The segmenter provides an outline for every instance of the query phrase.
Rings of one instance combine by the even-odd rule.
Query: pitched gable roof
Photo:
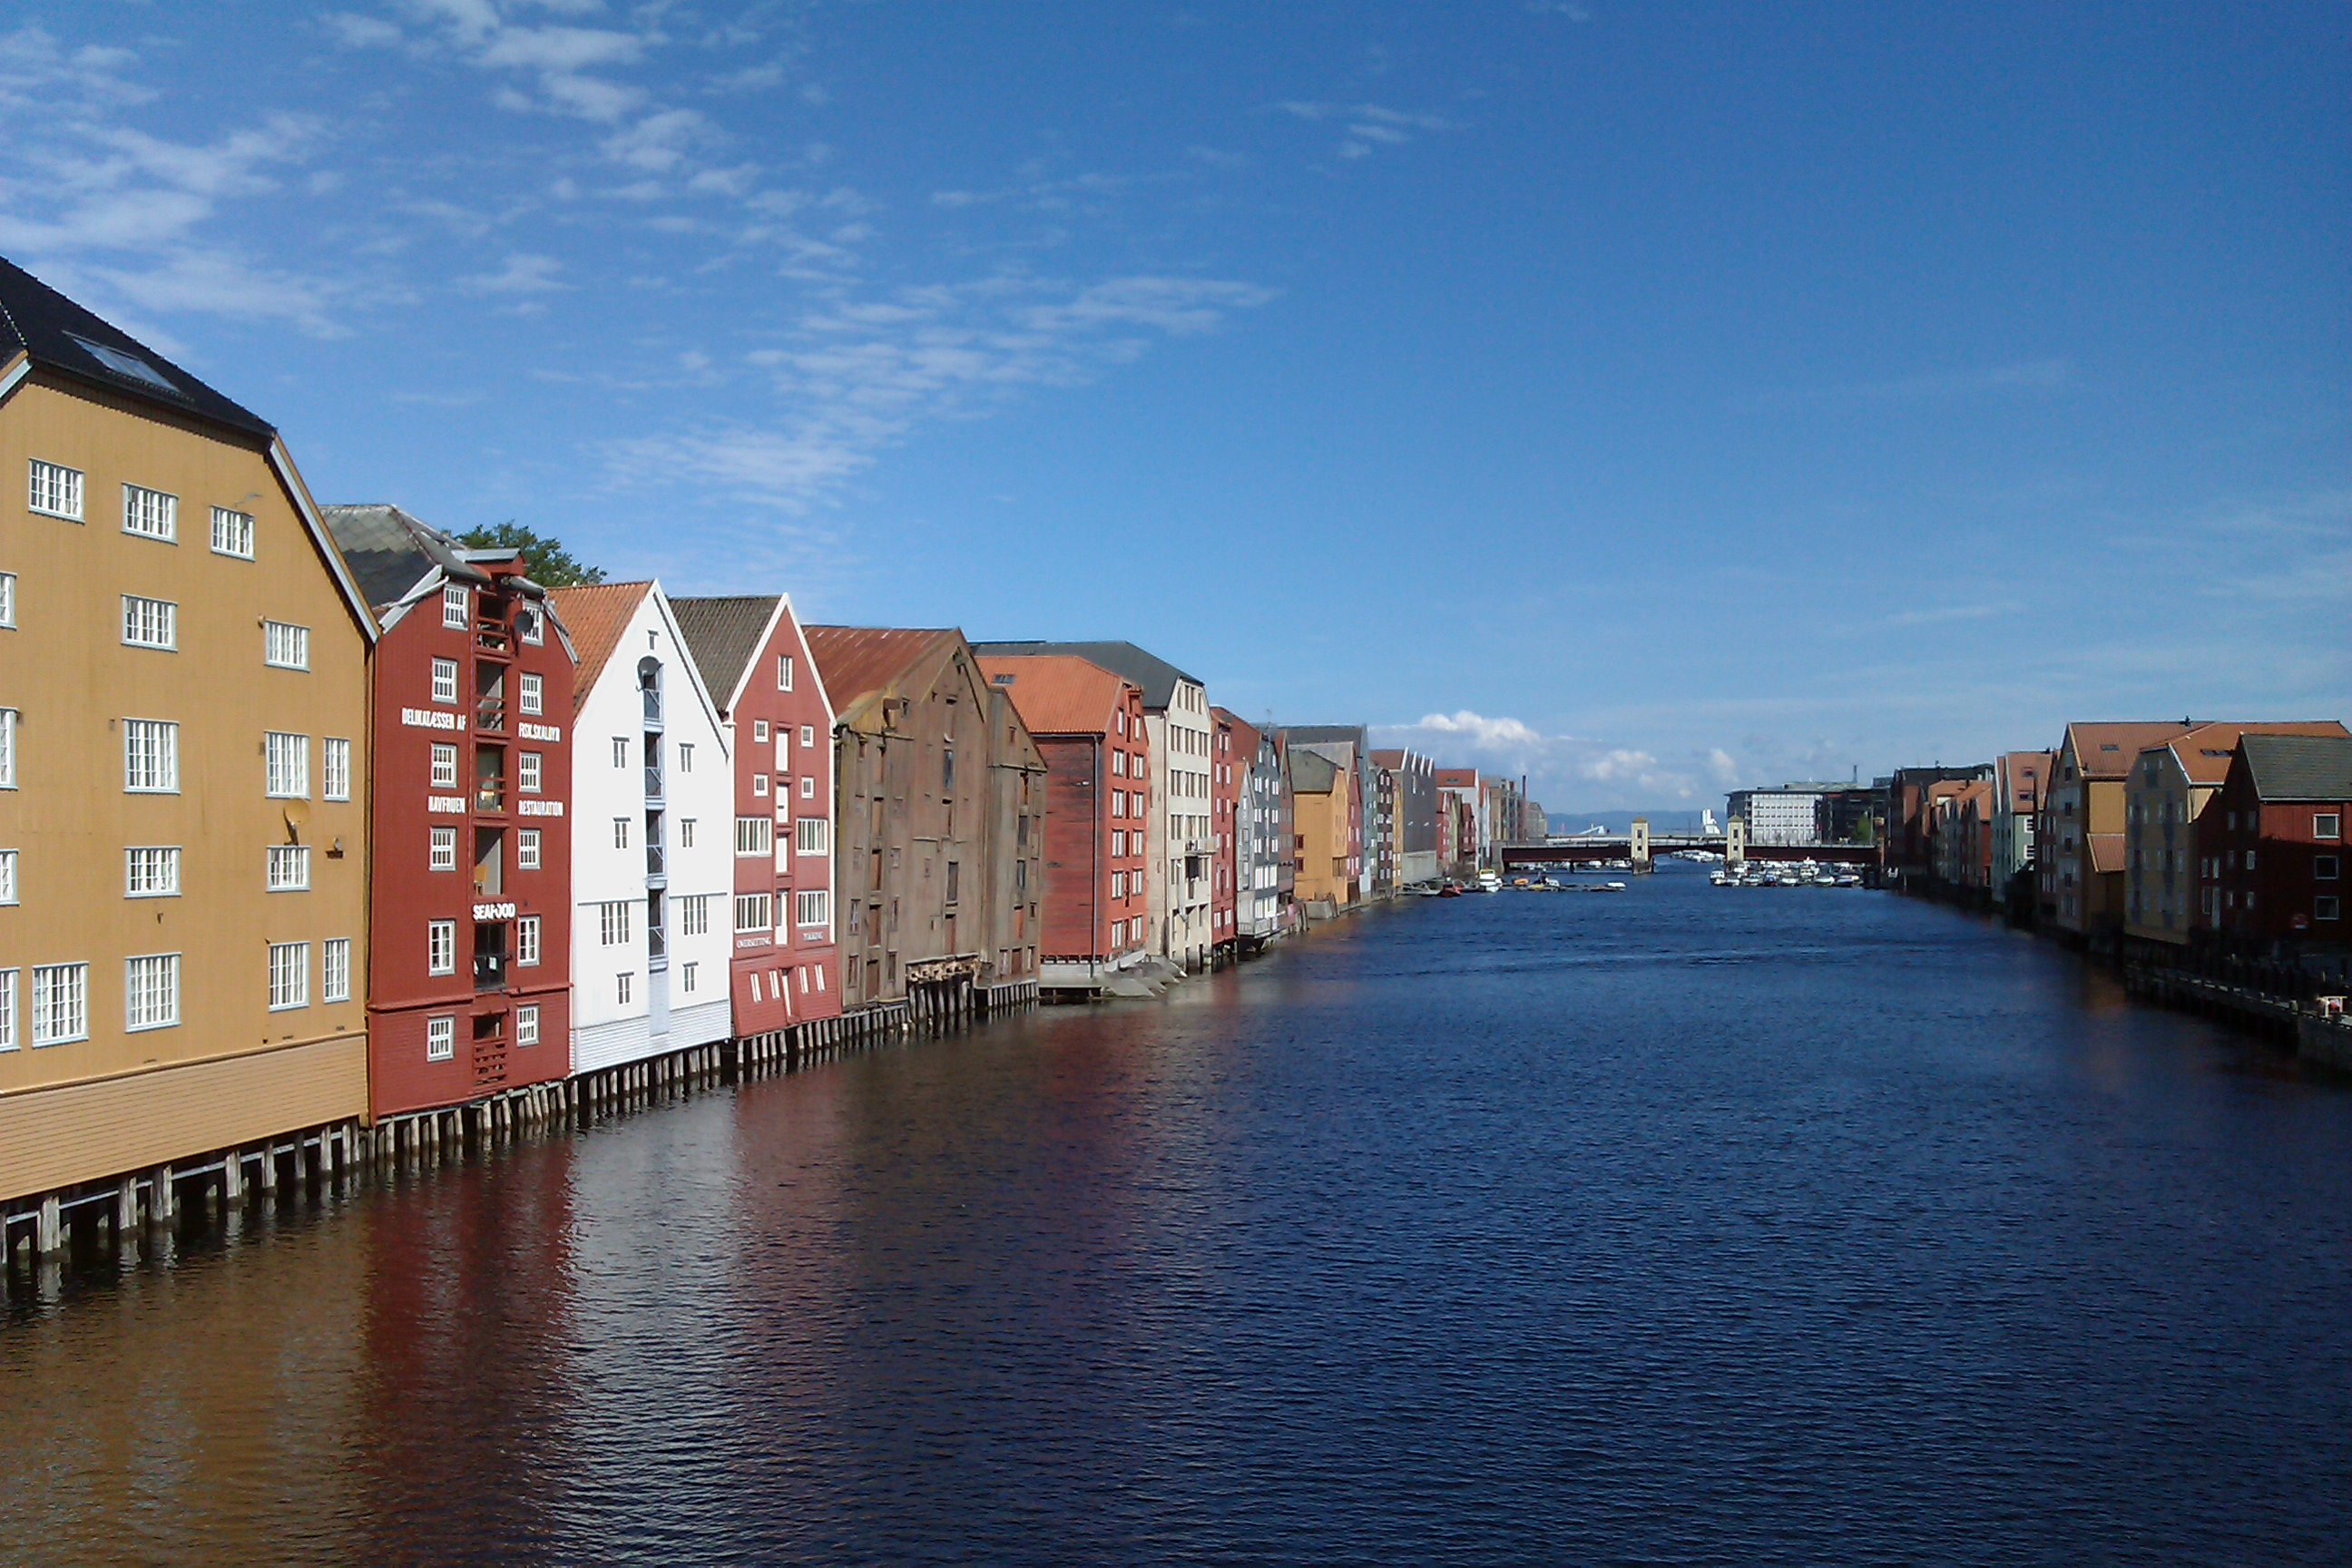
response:
[[[675,598],[670,602],[682,636],[715,701],[731,706],[751,661],[764,644],[783,600],[782,595]]]
[[[2248,734],[2240,742],[2258,799],[2267,802],[2352,802],[2352,739],[2340,736],[2301,736]]]
[[[575,710],[585,705],[603,669],[614,653],[624,631],[654,585],[650,581],[575,586],[553,590],[548,597],[570,630],[577,657],[574,694]]]
[[[5,259],[0,258],[0,364],[20,347],[35,365],[81,383],[178,412],[268,441],[276,437],[272,426],[166,358]]]
[[[1479,776],[1474,768],[1441,768],[1434,771],[1436,783],[1442,788],[1467,789],[1477,787]]]
[[[982,654],[976,659],[985,682],[1006,694],[1032,736],[1080,734],[1102,735],[1110,730],[1122,695],[1133,686],[1128,679],[1088,660],[1071,656],[1002,656]]]
[[[1009,656],[1066,655],[1087,659],[1135,683],[1143,691],[1146,708],[1164,711],[1171,703],[1175,687],[1180,681],[1202,686],[1202,681],[1129,641],[985,641],[971,645],[975,653],[983,656]]]
[[[1235,740],[1234,753],[1244,766],[1252,765],[1261,750],[1265,737],[1258,728],[1221,707],[1212,707],[1213,719],[1232,728]]]
[[[2124,777],[2139,753],[2150,746],[2162,744],[2191,727],[2181,721],[2148,722],[2080,722],[2068,725],[2066,734],[2081,774],[2084,779],[2118,779]]]
[[[2342,737],[2347,733],[2344,725],[2335,721],[2299,721],[2211,722],[2198,725],[2158,749],[2168,750],[2191,785],[2217,788],[2225,779],[2239,741],[2245,736]]]
[[[452,538],[393,504],[322,506],[320,512],[362,592],[379,614],[407,597],[436,569],[456,582],[488,584],[489,575],[466,560],[464,549]]]
[[[1340,776],[1339,767],[1328,757],[1316,751],[1294,746],[1289,750],[1288,760],[1290,781],[1295,794],[1332,794]]]

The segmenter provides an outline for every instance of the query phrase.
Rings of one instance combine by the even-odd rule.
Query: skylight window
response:
[[[120,375],[161,391],[177,395],[181,390],[161,373],[136,354],[93,342],[69,333],[72,340],[106,368]]]

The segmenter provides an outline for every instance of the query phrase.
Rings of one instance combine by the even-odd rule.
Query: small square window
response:
[[[540,1008],[536,1005],[522,1005],[516,1010],[515,1042],[519,1049],[536,1047],[540,1042]]]
[[[459,759],[457,747],[454,744],[434,743],[431,749],[430,779],[432,788],[447,790],[457,788]]]
[[[2341,838],[2340,813],[2318,813],[2314,815],[2314,838],[2324,841],[2333,841]]]
[[[215,553],[251,561],[255,553],[255,520],[250,514],[215,506],[212,509],[211,548]]]
[[[436,872],[455,871],[457,868],[457,835],[455,827],[435,827],[430,830],[429,869]]]
[[[458,666],[457,660],[436,658],[431,662],[431,700],[438,705],[454,705],[457,702],[458,682]]]
[[[78,522],[83,521],[84,476],[80,471],[36,459],[29,463],[28,509],[34,512]]]
[[[544,713],[543,678],[538,674],[525,673],[520,677],[520,704],[521,713],[527,716],[539,716]]]
[[[445,627],[463,630],[468,628],[471,623],[471,590],[463,586],[451,584],[445,586],[442,596],[444,623]]]
[[[124,532],[164,542],[176,542],[176,496],[125,483],[124,488]]]
[[[455,1018],[444,1016],[428,1019],[425,1050],[426,1060],[433,1062],[450,1061],[454,1057],[455,1031]]]
[[[771,729],[769,721],[765,720],[756,720],[754,725],[754,739],[756,742],[764,743],[770,742]]]
[[[428,973],[436,976],[453,974],[456,968],[456,921],[443,920],[428,921],[427,930],[428,950]]]
[[[517,867],[519,870],[538,870],[541,868],[541,831],[538,829],[523,829],[519,831],[517,844]]]
[[[524,643],[536,646],[544,644],[544,620],[542,613],[536,609],[527,607],[517,611],[515,622],[520,637]]]
[[[541,753],[525,752],[518,755],[518,786],[520,793],[535,795],[541,792],[542,777],[542,757]]]

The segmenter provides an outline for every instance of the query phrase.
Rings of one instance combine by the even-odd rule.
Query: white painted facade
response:
[[[1797,845],[1816,843],[1819,839],[1818,819],[1824,791],[1801,787],[1762,788],[1736,792],[1727,798],[1727,814],[1747,820],[1748,842],[1759,845]]]
[[[657,583],[648,586],[610,657],[576,708],[572,747],[574,892],[572,1072],[592,1072],[727,1038],[730,1032],[730,981],[735,805],[733,774],[721,725]]]
[[[1206,965],[1213,940],[1212,898],[1214,831],[1212,773],[1214,738],[1213,721],[1202,685],[1181,678],[1174,682],[1167,710],[1146,710],[1153,788],[1148,825],[1148,908],[1153,933],[1153,952],[1187,969]]]

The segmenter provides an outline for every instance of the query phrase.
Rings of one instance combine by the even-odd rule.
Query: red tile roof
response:
[[[2053,753],[2040,752],[2014,752],[2002,756],[1998,775],[2007,783],[2011,797],[2006,808],[2014,813],[2025,813],[2036,810],[2047,795],[2055,762]]]
[[[2126,856],[2125,834],[2092,834],[2086,836],[2093,872],[2097,873],[2121,872],[2125,868]]]
[[[2082,776],[2086,779],[2113,779],[2124,777],[2139,752],[2150,746],[2158,745],[2182,733],[2190,725],[2180,721],[2100,722],[2069,724],[2067,731]]]
[[[1479,782],[1475,769],[1458,768],[1451,769],[1441,768],[1435,771],[1435,782],[1441,787],[1469,788],[1475,787]]]
[[[570,587],[552,590],[548,596],[572,639],[578,661],[575,680],[575,713],[585,704],[602,669],[614,652],[624,631],[652,586],[650,581]]]
[[[1033,735],[1108,734],[1124,692],[1134,689],[1130,681],[1087,659],[1070,655],[1020,656],[983,655],[975,660],[986,683],[1007,693],[1022,721]]]

